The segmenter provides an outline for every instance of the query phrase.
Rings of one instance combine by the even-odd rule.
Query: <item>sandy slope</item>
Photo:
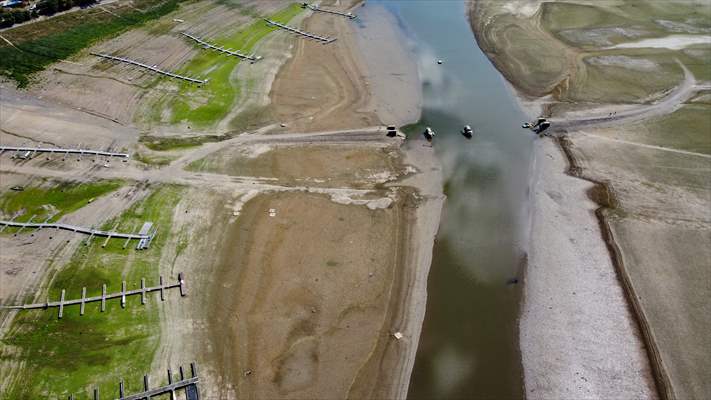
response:
[[[572,398],[624,398],[629,399],[656,398],[656,393],[648,362],[634,317],[631,313],[602,236],[594,211],[598,206],[586,196],[594,184],[564,175],[567,168],[565,156],[552,140],[541,140],[536,143],[536,156],[531,198],[533,214],[530,237],[535,245],[531,246],[526,274],[526,283],[520,335],[526,394],[531,399]]]

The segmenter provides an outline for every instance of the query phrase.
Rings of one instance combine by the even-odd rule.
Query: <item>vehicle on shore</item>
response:
[[[427,140],[428,142],[432,142],[433,139],[435,135],[435,133],[430,127],[426,127],[425,132],[424,130],[423,135]]]

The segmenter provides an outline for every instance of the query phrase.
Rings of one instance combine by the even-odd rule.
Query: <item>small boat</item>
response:
[[[425,131],[423,133],[424,137],[430,142],[432,141],[435,135],[435,132],[429,127],[427,127]]]
[[[471,139],[474,133],[473,129],[469,125],[465,125],[461,133],[464,136],[468,139]]]

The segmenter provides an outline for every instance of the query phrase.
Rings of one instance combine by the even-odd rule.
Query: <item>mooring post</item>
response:
[[[126,281],[122,281],[121,301],[121,307],[124,308],[125,308],[126,300]]]
[[[65,295],[65,289],[62,289],[59,304],[59,313],[58,318],[61,319],[63,315],[63,311]]]
[[[105,311],[106,301],[106,290],[107,292],[106,284],[103,284],[102,287],[101,309],[101,313]]]
[[[83,287],[82,290],[82,296],[80,306],[80,315],[84,315],[85,305],[86,291],[86,287]]]
[[[183,275],[184,274],[180,273],[178,275],[179,286],[180,294],[182,297],[186,296],[187,293],[184,280]]]
[[[164,292],[165,286],[164,288],[163,280],[162,276],[159,276],[160,295],[161,301],[163,301],[165,300],[164,296]]]

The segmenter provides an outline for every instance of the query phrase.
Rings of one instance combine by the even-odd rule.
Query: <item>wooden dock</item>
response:
[[[118,292],[106,294],[107,290],[105,283],[102,287],[102,292],[101,296],[86,297],[86,287],[82,288],[82,297],[79,299],[65,300],[65,295],[66,291],[63,288],[60,295],[60,300],[52,302],[48,300],[44,303],[39,303],[19,305],[0,306],[3,309],[19,309],[23,310],[36,309],[48,309],[54,307],[58,307],[58,318],[62,319],[65,306],[80,305],[80,316],[84,314],[86,303],[95,302],[101,302],[101,312],[104,312],[106,307],[106,301],[117,298],[121,298],[121,307],[125,308],[127,297],[141,295],[141,305],[146,305],[146,294],[149,293],[159,291],[161,301],[165,301],[165,290],[179,288],[181,297],[187,296],[187,291],[183,274],[179,273],[178,278],[176,283],[168,284],[164,284],[162,275],[159,278],[159,285],[152,287],[145,287],[145,278],[141,278],[141,288],[132,290],[126,290],[126,282],[122,281],[122,290]]]
[[[64,148],[36,147],[24,147],[4,146],[0,146],[0,155],[6,151],[13,151],[18,153],[23,152],[31,152],[31,156],[37,153],[62,153],[66,155],[69,154],[89,155],[124,158],[127,159],[131,156],[127,153],[122,153],[106,151],[95,150],[76,148],[78,149]]]
[[[247,55],[234,50],[228,49],[223,48],[225,47],[218,47],[214,45],[204,41],[198,37],[192,35],[185,32],[181,32],[181,34],[195,41],[201,45],[206,48],[215,50],[219,52],[233,56],[253,62],[253,63],[259,61],[263,57],[252,55]]]
[[[106,231],[61,223],[47,223],[49,222],[34,223],[30,221],[26,222],[16,222],[13,220],[0,220],[0,225],[4,226],[0,231],[4,230],[7,226],[14,227],[19,227],[21,230],[26,228],[35,229],[51,228],[65,230],[89,235],[89,240],[95,236],[104,237],[108,239],[112,238],[127,239],[127,242],[134,239],[138,240],[137,250],[147,249],[158,231],[154,227],[152,230],[152,223],[148,222],[144,223],[142,230],[138,233],[127,233],[112,231]],[[16,234],[20,234],[19,230]]]
[[[326,44],[333,42],[338,38],[330,38],[299,30],[299,29],[270,20],[265,18],[265,20],[270,26],[274,26],[288,31],[294,33],[304,36],[308,38],[320,41]]]
[[[179,79],[193,83],[204,84],[208,82],[208,80],[201,80],[180,75],[167,71],[157,68],[157,66],[152,66],[133,60],[126,58],[113,56],[105,54],[97,53],[92,52],[91,54],[95,56],[130,64],[134,65],[150,70],[159,74],[165,75],[174,78]]]
[[[115,400],[149,400],[154,397],[170,394],[170,400],[175,400],[179,391],[184,391],[184,396],[180,396],[181,399],[192,400],[200,400],[198,387],[199,379],[197,373],[197,368],[195,363],[190,363],[191,377],[186,378],[184,373],[183,366],[179,367],[179,380],[174,382],[174,377],[172,371],[168,368],[168,383],[169,384],[151,389],[149,385],[149,379],[148,375],[143,375],[143,384],[144,388],[143,392],[127,395],[125,391],[123,379],[119,383],[119,397]],[[93,400],[100,400],[99,389],[94,389],[93,394]],[[70,395],[68,400],[75,400],[74,395]]]
[[[315,12],[320,12],[332,14],[341,16],[346,17],[350,19],[354,19],[358,17],[357,16],[349,12],[350,13],[345,13],[333,10],[331,10],[323,9],[318,6],[312,5],[307,3],[303,3],[303,7],[307,8]]]

